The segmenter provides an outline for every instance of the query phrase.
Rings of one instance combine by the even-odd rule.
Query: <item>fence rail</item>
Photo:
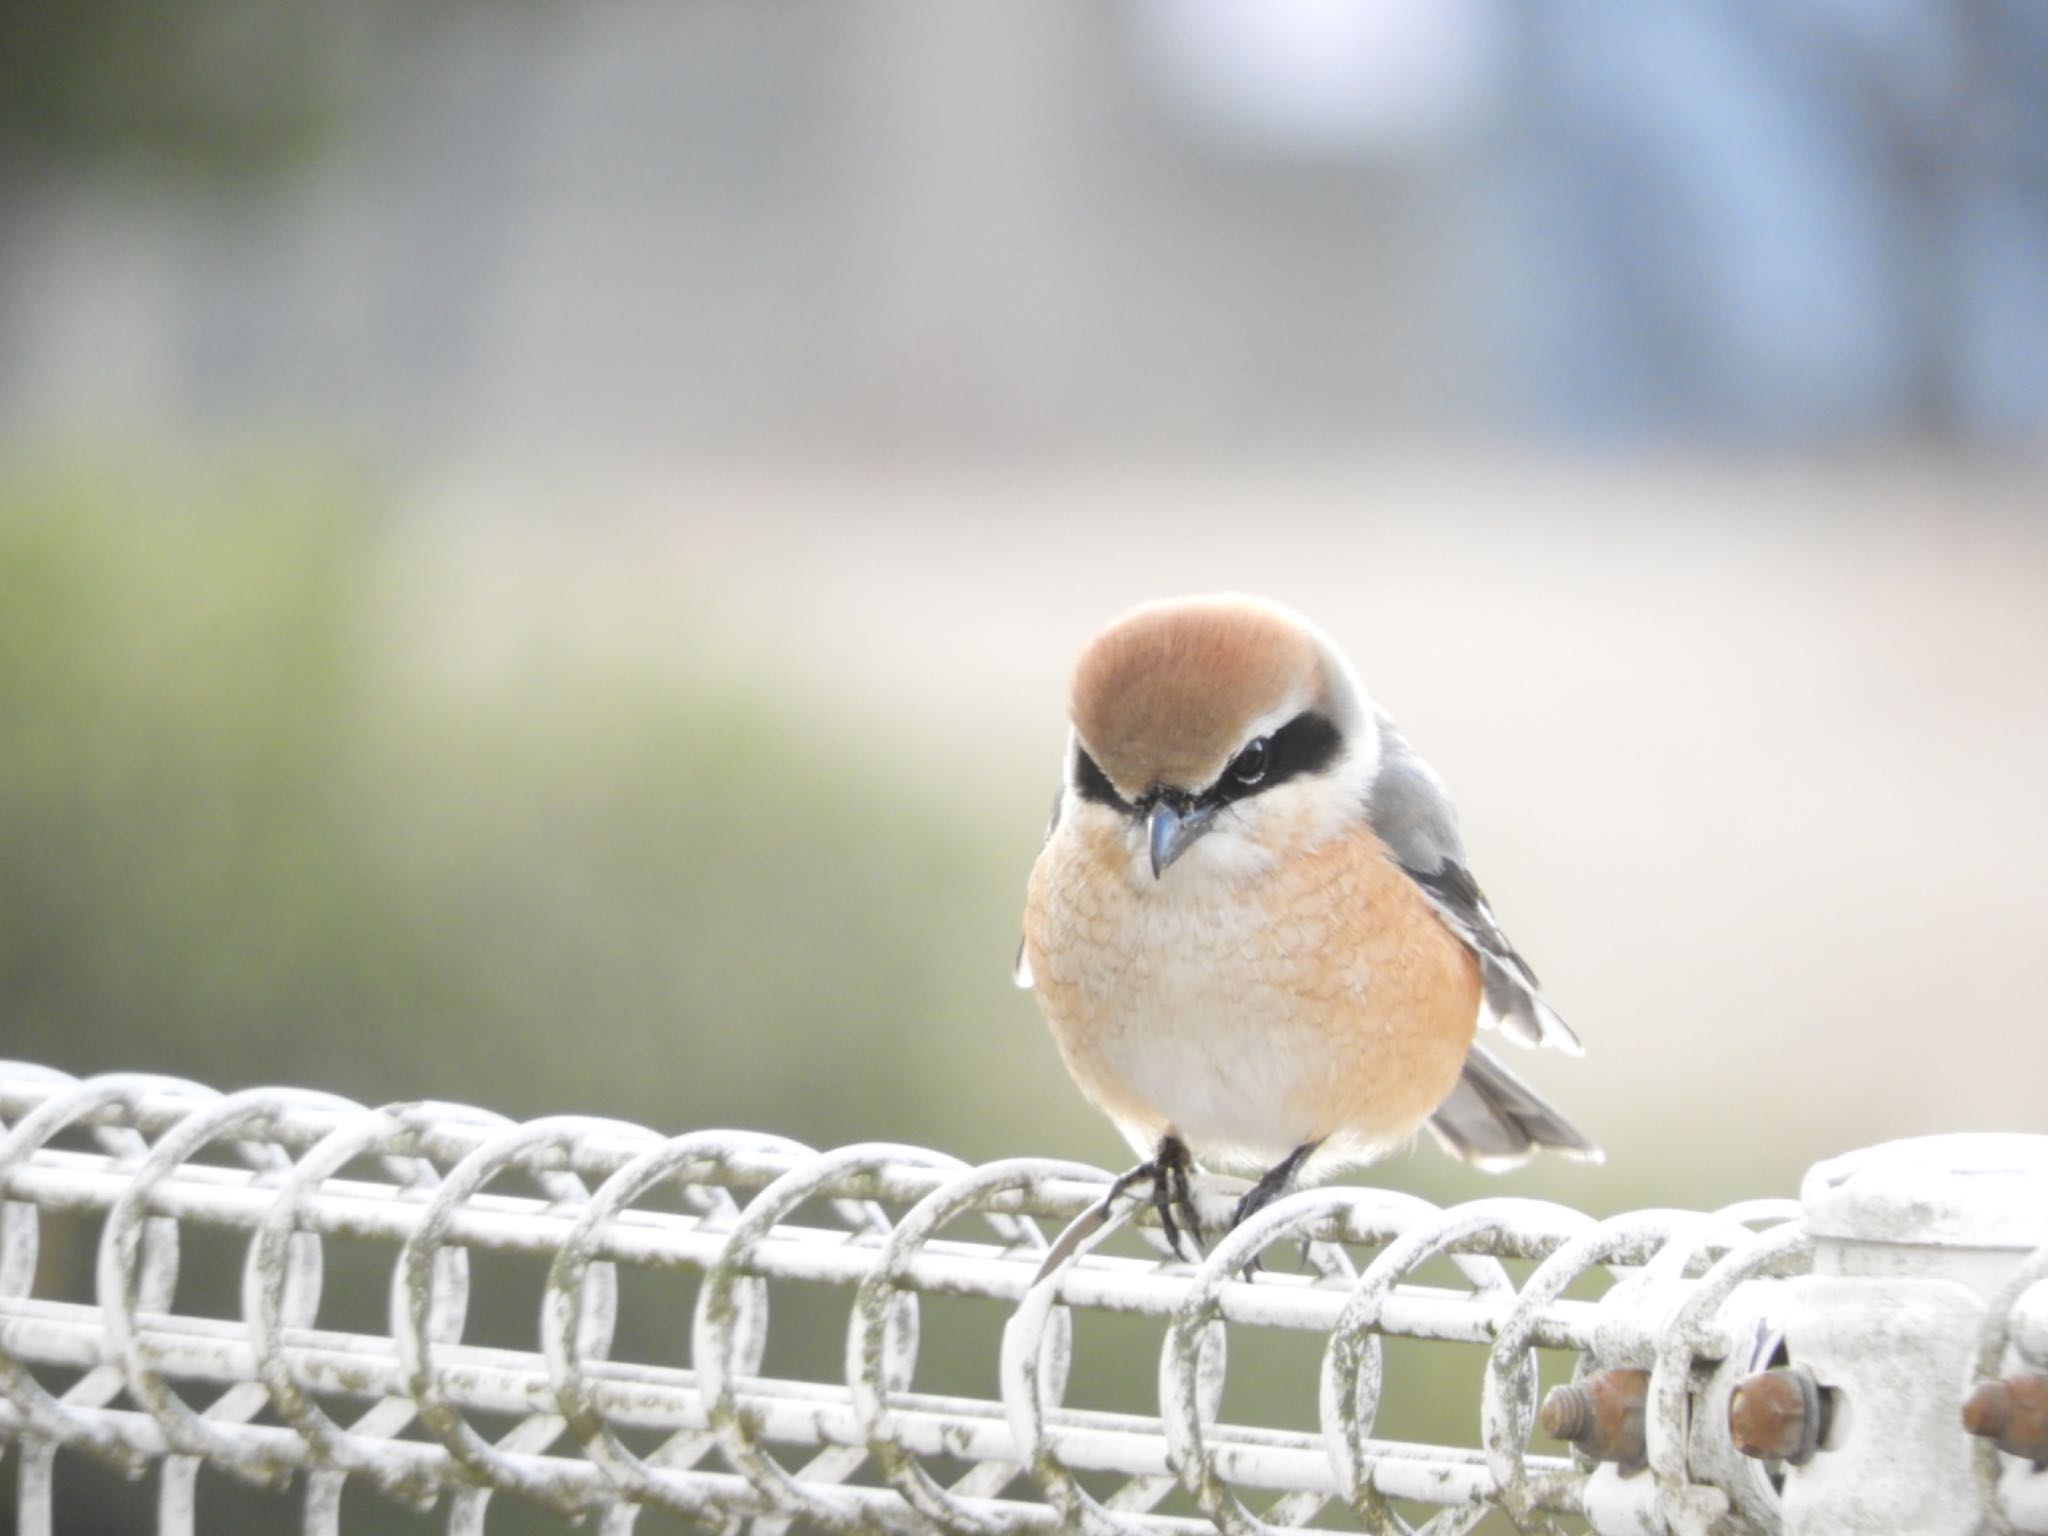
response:
[[[2048,1531],[2048,1494],[2027,1429],[2048,1336],[2048,1138],[1952,1137],[1880,1148],[1814,1169],[1800,1201],[1762,1201],[1714,1213],[1648,1211],[1599,1221],[1554,1204],[1500,1198],[1444,1209],[1389,1191],[1341,1187],[1297,1193],[1258,1213],[1190,1267],[1166,1254],[1147,1213],[1128,1206],[1047,1267],[1050,1234],[1098,1207],[1110,1175],[1081,1165],[1026,1158],[973,1167],[916,1147],[870,1144],[821,1153],[770,1135],[707,1131],[670,1138],[621,1122],[559,1117],[518,1124],[457,1104],[365,1108],[322,1094],[273,1088],[225,1095],[182,1081],[0,1065],[0,1439],[12,1444],[20,1531],[56,1531],[59,1456],[153,1477],[159,1531],[197,1531],[201,1466],[298,1498],[306,1531],[339,1532],[351,1483],[440,1514],[450,1532],[481,1532],[490,1501],[508,1494],[617,1536],[652,1509],[696,1525],[919,1533],[1385,1530],[1469,1531],[1496,1508],[1524,1532]],[[1433,1384],[1389,1378],[1385,1339],[1471,1344],[1487,1351],[1470,1444],[1432,1444],[1375,1434],[1380,1407]],[[1156,1412],[1069,1402],[1077,1315],[1146,1319],[1158,1331]],[[1265,1331],[1304,1335],[1322,1351],[1311,1430],[1241,1421],[1228,1361]],[[986,1369],[987,1395],[919,1389],[921,1322],[946,1297],[999,1303],[1000,1326],[946,1351]],[[519,1260],[547,1272],[515,1346],[476,1337],[484,1267]],[[628,1284],[651,1286],[690,1331],[659,1359],[614,1358]],[[844,1356],[819,1355],[815,1328],[779,1345],[775,1322],[827,1297]],[[364,1327],[364,1254],[389,1283],[381,1327]],[[240,1290],[204,1261],[207,1243],[239,1248]],[[62,1260],[84,1231],[97,1243],[90,1275]],[[1542,1361],[1576,1386],[1539,1399]],[[1230,1191],[1204,1192],[1220,1218]]]

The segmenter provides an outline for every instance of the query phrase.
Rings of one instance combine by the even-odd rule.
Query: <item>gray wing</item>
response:
[[[1454,806],[1434,770],[1415,752],[1384,712],[1377,716],[1381,762],[1367,795],[1367,820],[1444,921],[1480,960],[1486,1016],[1509,1038],[1525,1045],[1549,1044],[1576,1055],[1584,1050],[1574,1032],[1541,997],[1536,976],[1505,936],[1467,866]]]
[[[1430,1118],[1429,1127],[1446,1150],[1490,1172],[1516,1166],[1541,1149],[1555,1150],[1576,1160],[1597,1163],[1604,1160],[1598,1147],[1577,1127],[1476,1043],[1470,1050],[1460,1080]]]
[[[1020,936],[1020,941],[1013,964],[1012,973],[1013,983],[1020,989],[1029,990],[1034,986],[1034,980],[1028,961],[1024,940]],[[1063,786],[1055,793],[1049,820],[1041,847],[1050,842],[1059,822],[1065,791]]]

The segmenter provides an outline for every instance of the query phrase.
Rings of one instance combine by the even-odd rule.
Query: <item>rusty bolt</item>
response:
[[[1962,1412],[1964,1427],[1972,1435],[1993,1440],[2002,1452],[2032,1461],[2038,1467],[2048,1464],[2048,1377],[2024,1374],[1980,1384],[1965,1403]]]
[[[1811,1372],[1801,1365],[1769,1370],[1746,1377],[1736,1385],[1729,1404],[1729,1432],[1736,1449],[1751,1457],[1802,1464],[1814,1456],[1826,1434],[1831,1414],[1830,1394],[1818,1384]]]
[[[1595,1460],[1626,1465],[1642,1463],[1645,1456],[1645,1405],[1649,1381],[1648,1372],[1630,1369],[1612,1369],[1595,1372],[1576,1383],[1555,1388],[1545,1397],[1540,1412],[1540,1425],[1549,1437],[1572,1444]]]

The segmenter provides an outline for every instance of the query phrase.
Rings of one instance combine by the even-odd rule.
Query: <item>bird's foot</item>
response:
[[[1148,1184],[1150,1202],[1157,1213],[1168,1247],[1175,1257],[1198,1263],[1202,1255],[1203,1231],[1190,1186],[1192,1160],[1184,1143],[1172,1135],[1163,1138],[1153,1158],[1119,1177],[1111,1186],[1100,1208],[1106,1215],[1118,1200],[1138,1184]],[[1192,1253],[1183,1251],[1184,1232]]]
[[[1165,1137],[1154,1157],[1114,1180],[1103,1199],[1082,1211],[1048,1248],[1032,1281],[1035,1286],[1045,1281],[1077,1255],[1095,1243],[1117,1215],[1117,1202],[1136,1186],[1147,1185],[1144,1197],[1158,1214],[1170,1250],[1176,1258],[1188,1259],[1182,1244],[1183,1229],[1190,1235],[1194,1262],[1200,1262],[1202,1229],[1190,1186],[1191,1156],[1177,1137]]]
[[[1241,1197],[1234,1208],[1229,1226],[1233,1230],[1249,1218],[1289,1192],[1295,1177],[1303,1164],[1320,1143],[1310,1142],[1297,1147],[1280,1162],[1267,1170]],[[1258,1273],[1262,1267],[1259,1257],[1255,1255],[1243,1265],[1242,1273],[1247,1277]]]

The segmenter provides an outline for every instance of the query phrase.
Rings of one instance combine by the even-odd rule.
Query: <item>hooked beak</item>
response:
[[[1155,804],[1148,816],[1148,836],[1151,865],[1155,878],[1162,876],[1166,869],[1211,827],[1216,811],[1215,806],[1198,806],[1183,813],[1163,801]]]

